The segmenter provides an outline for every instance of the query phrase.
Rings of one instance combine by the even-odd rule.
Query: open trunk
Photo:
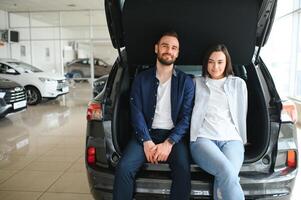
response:
[[[115,78],[118,80],[116,94],[113,101],[112,135],[114,146],[118,154],[122,155],[123,150],[132,135],[130,124],[129,97],[129,92],[132,80],[146,65],[154,64],[156,58],[154,52],[154,45],[160,34],[169,30],[175,30],[180,36],[180,55],[175,64],[180,65],[201,65],[202,55],[211,44],[223,43],[227,46],[231,55],[235,74],[246,81],[248,90],[247,144],[245,148],[245,163],[252,163],[263,157],[269,147],[270,131],[269,110],[267,100],[263,94],[265,85],[260,79],[254,63],[257,63],[260,48],[264,45],[267,40],[273,21],[277,0],[230,0],[226,1],[212,0],[192,0],[188,1],[182,0],[150,0],[146,1],[136,0],[128,0],[122,1],[106,0],[105,3],[108,26],[113,46],[119,51],[119,68]]]
[[[254,66],[252,64],[246,67],[242,66],[234,66],[235,75],[240,77],[246,81],[248,90],[248,104],[247,127],[247,143],[245,146],[245,162],[254,162],[261,158],[267,149],[269,142],[269,128],[268,126],[269,122],[268,111],[260,82]],[[118,95],[116,96],[113,115],[112,128],[113,139],[115,140],[115,149],[121,154],[132,135],[132,130],[130,120],[130,112],[129,99],[130,85],[136,74],[148,67],[137,67],[136,70],[129,70],[129,68],[121,68],[120,75],[122,84],[118,89]]]

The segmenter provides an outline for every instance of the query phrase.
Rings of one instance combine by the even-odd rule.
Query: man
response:
[[[156,164],[159,162],[168,162],[171,169],[172,182],[170,199],[175,200],[185,200],[189,199],[191,186],[190,181],[190,166],[188,148],[184,143],[183,138],[188,130],[193,105],[194,91],[194,85],[192,80],[188,75],[174,68],[174,63],[179,54],[179,43],[177,34],[174,32],[167,32],[162,35],[155,46],[155,52],[157,55],[156,66],[140,73],[135,79],[133,83],[130,97],[131,115],[131,119],[136,138],[132,139],[127,146],[116,169],[113,196],[113,200],[132,200],[134,191],[135,179],[135,175],[142,165],[147,161]]]

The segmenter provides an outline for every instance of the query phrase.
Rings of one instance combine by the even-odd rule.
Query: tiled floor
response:
[[[87,84],[76,85],[76,88],[71,88],[71,92],[67,95],[56,100],[44,102],[40,105],[28,107],[27,111],[8,116],[7,118],[0,120],[0,200],[92,200],[93,198],[90,194],[84,164],[84,152],[86,121],[85,119],[87,103],[91,98],[91,92]],[[291,200],[297,200],[301,199],[301,192],[297,189],[301,187],[301,175],[299,172]],[[299,148],[301,144],[301,129],[298,130],[299,142]]]
[[[71,92],[64,97],[60,97],[56,100],[50,101],[46,101],[36,106],[31,106],[24,112],[9,116],[4,119],[0,120],[0,200],[91,200],[94,198],[90,195],[84,162],[84,150],[86,123],[85,119],[87,103],[91,98],[91,92],[87,84],[76,85],[76,88],[71,88]]]

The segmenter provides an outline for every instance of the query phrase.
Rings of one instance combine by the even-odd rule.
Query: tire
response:
[[[41,102],[42,98],[40,93],[38,89],[34,87],[30,86],[28,87],[26,87],[27,100],[27,104],[31,105],[35,105]]]
[[[4,115],[0,115],[0,120],[6,117],[7,114],[2,114]]]
[[[72,79],[73,77],[74,81],[78,83],[79,82],[81,82],[81,80],[75,80],[78,78],[83,78],[84,77],[82,72],[77,70],[76,71],[72,71],[71,73],[72,75]]]

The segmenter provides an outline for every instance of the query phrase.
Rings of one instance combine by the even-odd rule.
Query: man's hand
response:
[[[157,150],[154,156],[155,163],[157,163],[161,161],[165,161],[167,160],[170,153],[172,149],[172,147],[173,145],[166,140],[165,142],[164,140],[164,142],[157,145]]]
[[[155,163],[154,156],[156,152],[157,148],[157,147],[152,140],[148,140],[150,141],[145,141],[143,144],[144,148],[144,152],[147,160],[148,162]]]

